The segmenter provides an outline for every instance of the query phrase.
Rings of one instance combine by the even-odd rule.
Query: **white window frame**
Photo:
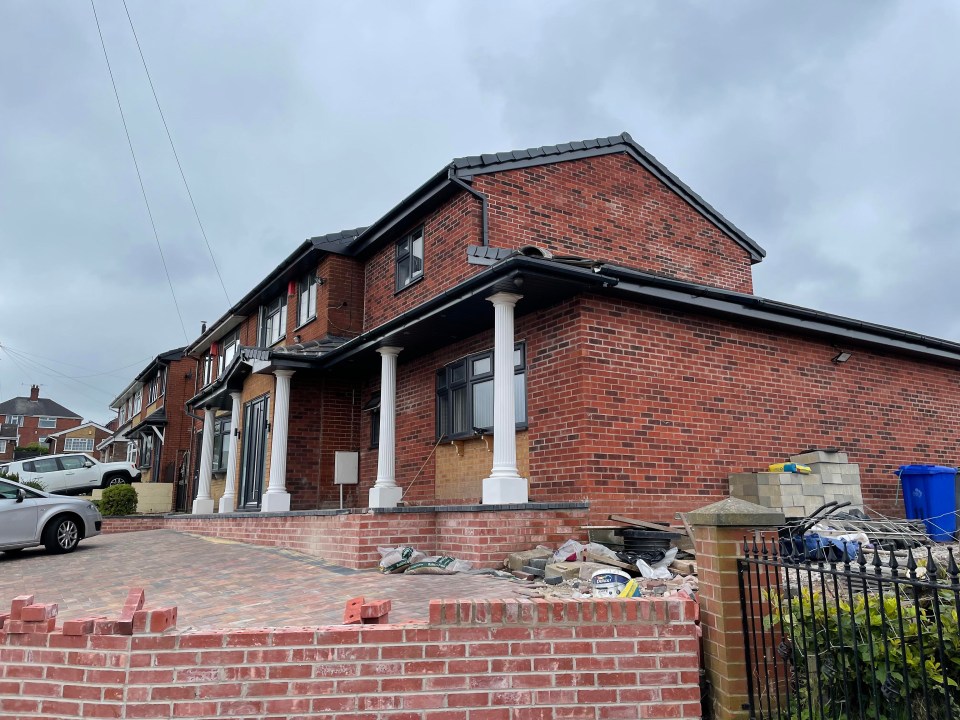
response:
[[[57,418],[50,416],[38,416],[38,429],[56,429],[57,423]]]
[[[92,452],[94,448],[94,438],[68,437],[64,441],[63,452]]]
[[[209,384],[215,379],[213,371],[215,364],[215,358],[208,352],[202,360],[203,387]]]
[[[15,425],[19,427],[23,427],[24,421],[24,415],[6,415],[6,423]]]
[[[235,357],[239,349],[240,343],[239,332],[239,328],[226,336],[221,341],[219,357],[218,377],[228,367]]]
[[[138,446],[135,442],[128,442],[126,449],[126,461],[130,463],[135,464],[136,462]]]
[[[263,347],[268,347],[274,345],[285,337],[287,316],[287,299],[285,294],[280,294],[277,298],[261,307],[260,320],[258,331],[259,344]]]
[[[5,453],[7,449],[7,445],[8,441],[5,439],[0,439],[0,454]]]
[[[139,413],[142,409],[142,404],[143,394],[142,387],[135,392],[133,399],[133,414]]]

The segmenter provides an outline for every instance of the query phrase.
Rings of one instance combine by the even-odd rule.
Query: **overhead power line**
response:
[[[177,152],[156,91],[128,8],[126,0],[122,1],[140,57],[167,136],[185,188],[193,209],[199,227],[228,305],[232,304],[219,268],[203,225],[195,202]]]
[[[100,40],[121,118],[138,179],[140,187],[160,256],[162,264],[181,326],[185,342],[189,341],[170,275],[163,252],[162,247],[137,160],[116,84],[95,6],[94,0],[90,0]]]

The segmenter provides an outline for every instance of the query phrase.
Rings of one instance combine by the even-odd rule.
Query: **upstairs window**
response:
[[[423,277],[424,265],[424,251],[423,226],[405,236],[396,244],[396,291],[401,290],[413,282]]]
[[[55,417],[41,416],[38,420],[38,428],[45,429],[55,429],[57,420]]]
[[[267,347],[274,344],[284,337],[286,325],[286,296],[282,294],[275,299],[261,308],[259,339],[260,346]]]
[[[238,352],[240,344],[239,333],[239,328],[223,338],[221,342],[221,349],[219,357],[219,368],[218,375],[222,374],[225,368],[229,367]]]
[[[215,357],[208,353],[203,357],[202,361],[203,385],[205,386],[209,384],[213,381],[213,372],[215,361]]]
[[[298,283],[298,302],[297,325],[300,326],[316,318],[317,310],[317,282],[315,273],[311,272]]]
[[[138,389],[133,397],[133,414],[139,413],[142,408],[142,401],[143,393],[142,389]]]
[[[6,415],[6,423],[15,425],[19,427],[22,427],[24,423],[24,415]]]
[[[148,404],[151,404],[155,402],[163,395],[164,389],[165,368],[161,368],[151,381],[149,387]]]
[[[127,416],[127,411],[126,402],[119,408],[118,415],[118,427],[122,425],[126,422]]]
[[[493,425],[494,380],[493,376],[494,358],[492,350],[462,358],[437,372],[437,436],[454,439],[472,436],[478,431],[491,432]],[[527,422],[526,406],[525,357],[525,345],[519,342],[514,348],[514,397],[516,426],[523,429]]]

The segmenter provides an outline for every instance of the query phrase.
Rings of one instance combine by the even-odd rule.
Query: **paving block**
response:
[[[57,616],[58,612],[58,603],[50,603],[48,604],[34,604],[23,607],[21,611],[21,620],[33,622],[41,622]]]
[[[790,456],[790,461],[800,464],[809,465],[820,463],[843,464],[848,462],[848,457],[847,453],[839,452],[828,452],[820,450],[808,452],[792,456]]]
[[[544,577],[550,578],[559,576],[565,579],[578,579],[580,572],[580,568],[586,563],[580,562],[563,561],[563,562],[552,563],[547,565],[544,571]]]
[[[23,596],[18,596],[13,599],[11,605],[10,620],[16,621],[21,620],[21,612],[24,607],[34,604],[35,595],[21,595]]]
[[[550,558],[545,557],[543,558],[532,558],[527,566],[537,568],[543,570],[550,561]]]
[[[363,597],[356,597],[346,602],[343,623],[346,624],[361,624],[362,622],[361,609],[365,601]]]
[[[525,566],[531,565],[530,560],[541,558],[548,559],[552,558],[553,552],[548,548],[538,547],[533,549],[509,554],[504,561],[504,566],[512,571],[520,570]]]
[[[530,566],[524,566],[521,571],[527,573],[536,577],[545,577],[545,570],[546,566],[542,569],[538,567]]]
[[[524,580],[533,580],[537,577],[521,570],[516,570],[511,572],[511,574],[519,579]]]

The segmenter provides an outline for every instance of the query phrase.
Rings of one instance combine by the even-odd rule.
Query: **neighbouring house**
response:
[[[17,426],[19,438],[17,443],[20,447],[36,443],[46,444],[49,436],[54,433],[81,425],[82,417],[51,399],[39,397],[40,389],[38,385],[32,385],[29,397],[16,397],[0,403],[0,421]]]
[[[840,446],[860,465],[865,504],[884,513],[896,511],[896,466],[914,461],[956,465],[960,450],[960,344],[753,296],[752,265],[764,259],[765,251],[625,134],[608,138],[456,159],[369,226],[308,239],[185,350],[200,364],[199,387],[188,403],[204,422],[193,512],[335,508],[344,492],[346,506],[388,508],[398,505],[506,504],[589,500],[591,519],[617,512],[663,520],[726,495],[730,473],[755,470],[812,447]],[[222,471],[224,492],[213,481]]]
[[[118,434],[119,410],[116,415],[105,425],[110,434],[96,446],[99,459],[103,462],[128,461],[133,462],[135,458],[136,445]]]
[[[18,434],[19,426],[15,424],[11,423],[0,422],[0,460],[12,460],[14,456],[14,451],[18,443]]]
[[[78,426],[50,434],[46,440],[51,454],[73,452],[79,452],[94,455],[97,446],[111,435],[111,431],[106,427],[94,422],[85,422]]]
[[[182,346],[158,355],[129,383],[109,406],[117,412],[116,430],[101,446],[101,452],[107,452],[111,459],[134,462],[141,471],[141,483],[155,482],[174,483],[185,488],[190,465],[190,452],[194,420],[185,413],[185,403],[196,391],[197,361],[184,355]]]

